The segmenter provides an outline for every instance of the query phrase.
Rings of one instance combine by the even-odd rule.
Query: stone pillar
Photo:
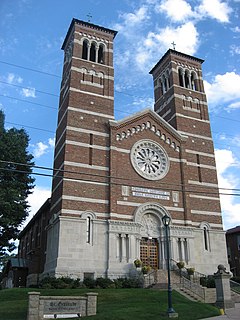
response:
[[[226,272],[226,268],[222,265],[218,265],[218,270],[215,274],[214,272],[214,276],[216,287],[216,306],[222,309],[234,308],[235,304],[231,298],[230,280],[231,276],[229,272]]]
[[[120,261],[125,262],[126,262],[126,234],[121,234],[122,244],[122,260]]]
[[[87,298],[87,302],[86,315],[89,316],[96,315],[97,309],[97,299],[98,293],[91,292],[93,293],[86,293]]]
[[[28,295],[28,311],[27,320],[39,320],[39,306],[40,296],[40,292],[29,292]]]
[[[180,248],[181,246],[180,255],[179,256],[181,261],[185,261],[185,259],[184,252],[185,254],[184,245],[184,239],[182,238],[180,238]]]

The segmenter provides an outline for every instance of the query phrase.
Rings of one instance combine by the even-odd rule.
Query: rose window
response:
[[[141,140],[134,144],[131,151],[131,161],[134,168],[138,174],[147,179],[152,180],[157,180],[163,178],[167,174],[169,167],[169,162],[168,157],[164,149],[160,145],[153,141],[149,140]]]

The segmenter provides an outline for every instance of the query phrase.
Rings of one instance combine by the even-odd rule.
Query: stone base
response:
[[[174,312],[170,312],[169,314],[168,312],[168,317],[171,318],[178,318],[178,313]]]
[[[216,301],[215,305],[220,309],[227,309],[234,308],[235,306],[235,305],[234,301],[230,300],[227,300],[223,301]]]

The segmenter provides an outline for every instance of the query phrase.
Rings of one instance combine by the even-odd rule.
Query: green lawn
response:
[[[26,320],[27,317],[28,291],[39,291],[43,295],[80,295],[91,291],[98,292],[98,300],[97,315],[90,318],[94,320],[146,320],[169,319],[166,315],[167,305],[167,291],[163,291],[147,289],[96,289],[92,290],[88,289],[42,289],[17,288],[11,289],[0,290],[0,320]],[[219,315],[219,310],[211,305],[189,301],[173,290],[173,305],[176,312],[178,312],[180,320],[194,320]]]

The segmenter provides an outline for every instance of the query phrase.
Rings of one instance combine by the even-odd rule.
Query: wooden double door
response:
[[[158,243],[157,239],[153,238],[154,239],[142,238],[140,242],[140,260],[142,261],[143,265],[149,266],[153,269],[158,269],[159,267],[159,252]]]

